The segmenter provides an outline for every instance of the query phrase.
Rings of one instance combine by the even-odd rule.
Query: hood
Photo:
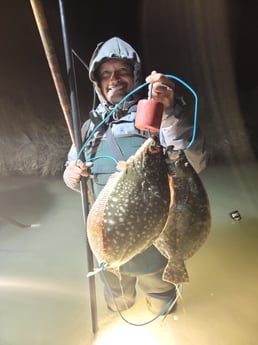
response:
[[[106,107],[109,107],[97,83],[96,76],[96,71],[100,64],[107,60],[115,58],[118,59],[122,59],[126,61],[133,66],[134,84],[134,88],[142,84],[141,62],[139,57],[137,53],[128,43],[117,37],[114,37],[106,41],[99,43],[94,51],[89,64],[89,78],[93,83],[97,94],[101,104]],[[135,93],[131,98],[127,100],[123,106],[124,109],[129,107],[139,99],[139,94]]]

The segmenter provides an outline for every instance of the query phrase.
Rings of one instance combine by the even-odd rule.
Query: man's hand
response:
[[[64,179],[67,185],[74,186],[78,185],[82,176],[86,177],[89,176],[90,172],[90,168],[91,168],[93,164],[92,162],[84,164],[81,160],[76,160],[78,161],[70,161],[64,172]]]
[[[155,71],[151,71],[153,72],[146,78],[146,81],[152,84],[152,98],[157,101],[163,103],[164,109],[165,110],[171,106],[173,104],[174,100],[174,94],[175,84],[173,80],[167,77],[163,74],[159,73]],[[150,85],[149,87],[149,94],[150,92]]]

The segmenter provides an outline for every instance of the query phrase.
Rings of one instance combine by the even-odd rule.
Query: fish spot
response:
[[[113,196],[112,198],[111,196],[111,199],[112,201],[117,202],[118,200],[118,198]]]

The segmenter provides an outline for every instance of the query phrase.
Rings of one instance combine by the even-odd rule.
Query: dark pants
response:
[[[121,280],[114,274],[108,271],[104,271],[102,278],[105,284],[104,293],[105,298],[108,308],[114,311],[121,311],[130,308],[135,303],[136,295],[136,283],[146,295],[147,306],[152,311],[156,313],[160,312],[170,300],[176,297],[176,291],[174,285],[162,280],[163,269],[159,270],[159,271],[152,273],[134,275],[130,273],[121,272]]]

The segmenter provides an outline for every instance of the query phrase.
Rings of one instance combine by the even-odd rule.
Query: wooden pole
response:
[[[73,145],[75,145],[75,140],[72,121],[70,106],[68,97],[62,77],[59,66],[55,51],[50,35],[47,22],[45,16],[43,8],[40,0],[30,0],[36,22],[42,42],[48,63],[54,83],[60,103],[65,119],[69,132],[70,137]]]

